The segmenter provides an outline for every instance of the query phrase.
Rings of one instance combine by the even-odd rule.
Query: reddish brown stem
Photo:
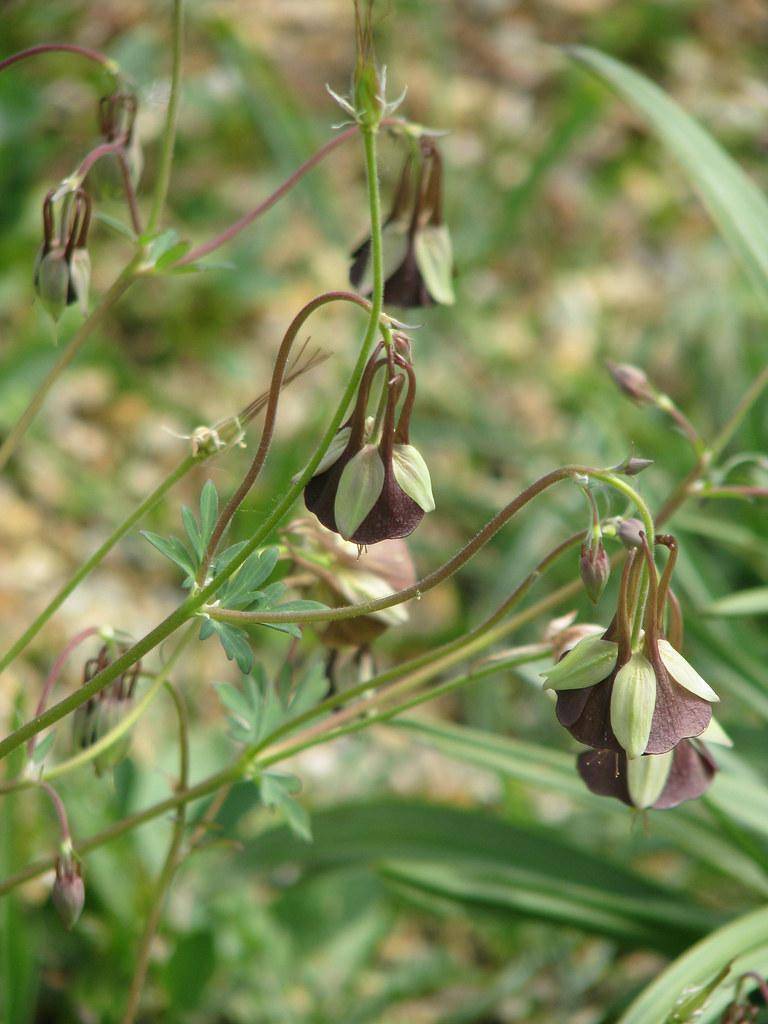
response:
[[[72,44],[56,43],[38,44],[38,45],[28,48],[0,61],[0,72],[11,66],[35,55],[56,52],[65,52],[80,55],[96,63],[109,70],[114,66],[114,62],[104,54],[89,48]]]
[[[305,321],[317,308],[334,301],[348,301],[370,310],[370,302],[355,293],[339,291],[326,293],[313,299],[302,308],[291,323],[282,341],[275,361],[260,443],[251,465],[240,485],[220,515],[205,553],[197,581],[203,583],[213,557],[223,534],[230,521],[256,480],[264,464],[273,436],[280,394],[286,366],[292,345]]]
[[[53,663],[45,682],[36,708],[35,717],[39,716],[45,709],[51,693],[67,661],[74,650],[88,638],[98,633],[98,627],[90,627],[75,635],[68,643]],[[34,734],[28,742],[27,753],[31,758],[36,745],[38,734]]]

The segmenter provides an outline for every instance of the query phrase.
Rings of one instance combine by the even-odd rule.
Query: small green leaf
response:
[[[164,538],[150,531],[139,531],[144,538],[166,557],[175,563],[190,577],[194,577],[195,571],[195,562],[193,557],[182,542],[175,537]]]
[[[226,623],[210,620],[213,624],[214,630],[218,636],[228,660],[236,662],[241,672],[246,675],[250,672],[253,666],[254,657],[247,634],[242,630]]]
[[[292,797],[301,790],[301,782],[294,776],[275,773],[265,773],[260,780],[260,793],[262,802],[266,806],[280,811],[292,832],[298,837],[307,842],[313,841],[309,816],[305,808]]]
[[[246,722],[250,723],[252,719],[252,714],[253,708],[243,693],[235,687],[226,683],[215,684],[215,688],[221,702],[226,708],[241,718]]]
[[[204,551],[202,537],[198,523],[190,509],[186,506],[182,506],[181,514],[183,523],[193,551],[196,556],[196,567],[200,564]]]
[[[710,603],[702,610],[705,615],[714,616],[735,617],[764,615],[768,614],[768,586],[762,586],[738,591]]]
[[[203,487],[200,496],[200,528],[205,548],[207,546],[214,529],[218,516],[219,501],[216,487],[212,480],[208,480]]]

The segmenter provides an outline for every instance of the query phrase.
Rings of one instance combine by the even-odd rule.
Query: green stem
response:
[[[768,386],[768,365],[766,365],[758,375],[742,397],[732,414],[721,429],[708,449],[711,461],[718,458],[740,426],[749,411],[763,392]]]
[[[308,464],[240,554],[205,587],[198,593],[189,597],[170,615],[122,656],[78,690],[0,741],[0,760],[31,736],[61,719],[102,689],[171,634],[193,615],[264,541],[290,510],[328,448],[359,385],[380,320],[383,304],[383,283],[381,231],[381,212],[376,161],[376,136],[372,130],[363,131],[371,224],[373,287],[368,324],[354,370],[330,424]]]
[[[248,423],[252,421],[268,402],[269,394],[265,392],[259,395],[236,417],[230,417],[217,427],[217,444],[205,447],[185,458],[131,514],[116,529],[61,589],[25,632],[0,659],[0,674],[21,653],[68,597],[93,570],[100,564],[109,552],[133,527],[158,504],[173,486],[195,466],[206,461],[220,450],[219,443],[223,449],[237,438]],[[285,387],[315,365],[317,357],[311,356],[300,364],[300,354],[291,365],[283,381]]]
[[[148,689],[125,716],[96,742],[68,759],[55,765],[49,770],[41,775],[39,780],[32,778],[5,785],[0,785],[0,794],[34,785],[37,781],[44,782],[55,780],[93,761],[129,731],[153,702],[161,687],[166,684],[170,672],[195,634],[194,624],[183,636],[168,659],[153,679]]]
[[[182,48],[184,10],[183,0],[173,0],[172,29],[172,65],[171,84],[157,177],[152,205],[147,225],[147,233],[152,235],[157,229],[169,189],[178,116],[181,80]]]
[[[93,311],[76,332],[36,390],[25,410],[0,447],[0,471],[2,471],[15,451],[43,404],[48,393],[61,375],[73,360],[96,328],[100,326],[108,314],[117,302],[128,289],[135,278],[137,260],[133,259],[118,277]]]
[[[213,619],[241,625],[249,623],[306,623],[333,622],[373,614],[421,595],[446,580],[468,561],[522,508],[549,487],[563,480],[583,476],[593,477],[613,487],[633,501],[643,519],[651,544],[654,536],[653,519],[649,509],[638,493],[622,479],[606,471],[578,465],[572,465],[555,470],[539,478],[502,509],[461,549],[443,565],[412,585],[385,597],[342,607],[302,612],[258,611],[253,612],[230,610],[208,605],[204,613]]]
[[[125,1011],[122,1018],[122,1024],[133,1024],[138,1008],[148,969],[152,942],[158,927],[166,897],[179,863],[186,822],[186,803],[180,803],[177,807],[171,839],[164,863],[153,889],[149,912],[138,950],[136,966],[129,990]],[[187,790],[189,771],[189,735],[187,713],[183,700],[171,683],[166,681],[165,685],[172,697],[177,712],[179,731],[179,753],[180,761],[178,789],[183,792]]]
[[[265,768],[298,754],[309,748],[390,720],[415,707],[446,695],[470,683],[476,683],[501,671],[537,660],[552,650],[549,644],[535,644],[512,651],[508,656],[448,680],[393,706],[376,710],[377,706],[391,699],[395,693],[401,694],[419,685],[420,680],[414,681],[407,679],[387,690],[381,697],[377,695],[354,705],[354,721],[344,725],[340,720],[341,716],[337,716],[323,723],[309,735],[281,748],[276,752],[264,757],[256,757],[254,763],[257,768]]]

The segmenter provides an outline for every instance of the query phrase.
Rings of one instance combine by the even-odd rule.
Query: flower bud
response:
[[[34,281],[37,294],[46,310],[54,321],[58,320],[67,306],[74,302],[74,294],[71,283],[69,263],[64,249],[57,248],[45,253],[41,252],[38,257],[35,272]]]
[[[619,364],[607,361],[607,368],[614,382],[621,391],[625,395],[637,404],[648,404],[655,401],[656,395],[645,373],[640,369],[630,364]]]
[[[581,544],[580,575],[589,599],[593,604],[597,604],[606,586],[610,576],[610,562],[601,538],[590,544]]]
[[[75,750],[82,750],[92,746],[118,726],[132,706],[136,682],[140,671],[140,661],[132,666],[105,688],[77,708],[73,717],[72,737]],[[126,755],[130,746],[130,734],[126,732],[96,756],[93,762],[96,774],[100,776],[118,764]],[[111,657],[109,648],[105,645],[100,650],[97,656],[87,661],[84,669],[83,684],[87,683],[110,664],[114,657],[124,652],[121,647]]]
[[[73,928],[80,916],[85,902],[85,891],[79,862],[75,856],[70,841],[62,845],[61,853],[56,861],[56,876],[52,892],[52,899],[56,910],[65,927],[69,930]]]
[[[638,475],[653,464],[653,460],[633,456],[629,456],[625,461],[615,468],[615,472],[630,477]]]

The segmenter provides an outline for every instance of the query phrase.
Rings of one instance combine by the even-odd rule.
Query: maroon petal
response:
[[[610,705],[614,674],[594,686],[575,690],[558,691],[557,698],[556,712],[559,722],[566,727],[575,739],[598,750],[607,750],[618,751],[622,750],[613,732],[610,722]]]
[[[708,749],[702,744],[695,745],[687,740],[682,740],[675,749],[668,779],[660,797],[654,805],[655,809],[665,809],[674,807],[688,800],[698,798],[709,788],[717,770],[717,766]]]
[[[403,261],[387,280],[384,287],[384,299],[385,303],[406,308],[432,306],[434,302],[428,292],[417,264],[413,245],[411,241]]]
[[[591,792],[597,795],[616,798],[632,807],[627,785],[626,766],[626,755],[612,750],[590,750],[579,755],[577,759],[577,767],[581,777]]]
[[[646,753],[653,754],[665,753],[673,748],[682,740],[700,735],[709,725],[712,715],[712,708],[710,703],[681,686],[667,672],[657,655],[651,658],[657,680],[656,703]]]
[[[395,479],[391,464],[385,467],[385,478],[381,493],[368,515],[352,536],[350,540],[362,545],[372,545],[384,540],[405,538],[414,531],[425,515],[424,510],[400,488]]]
[[[354,251],[351,255],[351,264],[349,272],[349,278],[351,285],[358,290],[364,277],[367,266],[370,259],[371,240],[368,236]]]
[[[344,468],[355,453],[348,447],[334,464],[322,473],[312,477],[305,487],[304,492],[304,499],[307,509],[315,514],[318,519],[326,528],[338,533],[335,517],[334,506],[340,478]]]

